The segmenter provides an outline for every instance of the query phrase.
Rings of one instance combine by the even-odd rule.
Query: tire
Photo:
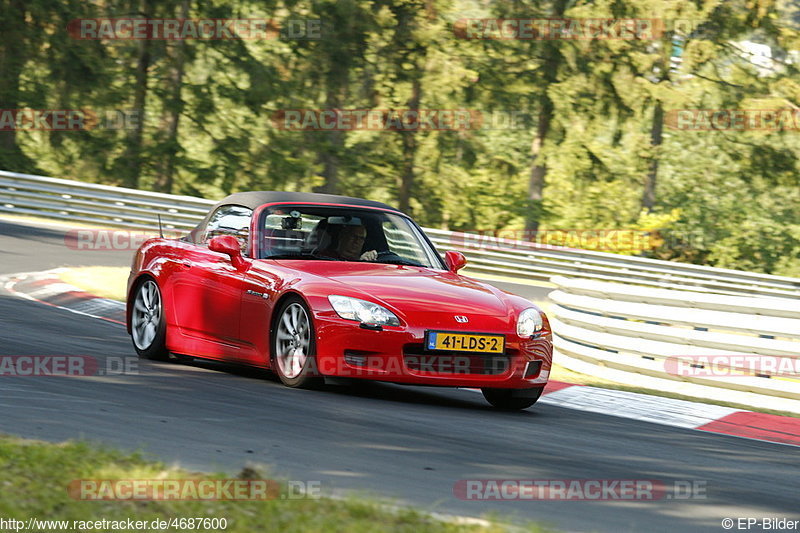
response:
[[[163,300],[157,283],[153,279],[147,278],[136,286],[134,293],[134,301],[131,311],[131,335],[135,350],[140,357],[153,360],[165,361],[169,359],[169,353],[166,347],[166,323],[163,306]]]
[[[279,307],[273,325],[270,342],[271,348],[271,368],[284,385],[294,388],[313,388],[318,386],[322,383],[322,379],[316,375],[315,355],[316,351],[315,334],[310,311],[301,298],[292,296],[283,301]]]
[[[544,387],[531,389],[503,389],[483,388],[482,391],[485,399],[494,407],[501,410],[520,410],[525,409],[535,404],[541,395]]]

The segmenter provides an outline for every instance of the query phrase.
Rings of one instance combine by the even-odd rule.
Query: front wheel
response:
[[[135,289],[133,306],[131,312],[131,335],[136,352],[141,357],[154,360],[168,360],[169,354],[166,345],[166,324],[160,291],[155,281],[151,279],[146,279]]]
[[[482,392],[485,398],[493,407],[503,410],[522,410],[534,405],[542,394],[543,388],[527,389],[503,389],[483,388]]]
[[[290,297],[284,301],[278,310],[273,328],[271,344],[272,348],[271,367],[285,386],[296,388],[308,388],[318,385],[322,379],[315,376],[315,335],[310,313],[304,302],[298,297]]]

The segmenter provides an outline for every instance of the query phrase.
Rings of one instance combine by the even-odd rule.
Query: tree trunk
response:
[[[166,107],[166,124],[167,134],[164,149],[164,160],[156,184],[156,188],[171,195],[174,187],[174,178],[177,156],[181,148],[178,141],[178,132],[181,113],[183,109],[182,92],[182,84],[187,44],[185,40],[179,40],[175,46],[175,54],[173,66],[170,76],[170,95]],[[182,0],[180,18],[189,19],[189,0]]]
[[[417,130],[401,131],[402,141],[402,169],[398,191],[399,210],[411,214],[410,200],[413,193],[415,178],[415,160],[418,143],[417,143]],[[421,76],[422,72],[417,72],[412,82],[412,94],[408,102],[408,109],[418,111],[422,97]]]
[[[557,81],[557,75],[562,58],[559,49],[564,44],[557,41],[542,41],[544,61],[542,67],[542,82],[538,98],[539,112],[536,133],[531,146],[531,168],[529,177],[528,196],[530,203],[530,209],[526,218],[525,227],[527,231],[534,232],[538,231],[543,209],[544,189],[546,182],[547,168],[542,154],[551,126],[554,113],[554,106],[548,94],[549,87]],[[556,0],[553,5],[552,17],[557,18],[562,17],[566,9],[567,0]]]
[[[145,119],[145,112],[148,90],[148,77],[151,58],[151,41],[147,39],[139,40],[139,50],[135,75],[134,104],[134,113],[137,118],[136,126],[128,136],[126,149],[120,160],[120,173],[123,177],[123,186],[137,189],[139,186],[142,163],[143,132]],[[148,0],[141,0],[141,15],[146,18],[152,18]]]
[[[0,43],[0,110],[17,110],[20,105],[20,77],[27,57],[25,29],[26,25],[26,13],[24,0],[12,0],[8,3],[3,2],[0,11],[0,33],[3,37]],[[22,151],[19,146],[16,132],[13,127],[10,131],[0,131],[0,169],[25,172],[36,171],[35,164]]]
[[[323,166],[322,173],[324,180],[323,184],[315,189],[316,192],[331,194],[339,194],[339,178],[338,173],[341,155],[344,149],[345,139],[345,131],[332,130],[324,133],[326,137],[319,155],[319,160]],[[344,65],[337,70],[337,66],[331,62],[331,73],[327,78],[326,110],[341,109],[344,100],[343,96],[346,90],[349,74]]]
[[[653,121],[651,127],[651,156],[648,172],[645,178],[641,204],[643,209],[652,210],[656,201],[656,188],[662,140],[664,113],[662,102],[656,99],[653,114]],[[661,56],[659,61],[656,65],[660,74],[658,76],[658,83],[670,82],[673,31],[664,33],[661,39]]]
[[[653,152],[648,173],[645,180],[642,202],[642,207],[646,209],[650,210],[654,207],[656,199],[656,194],[655,190],[656,186],[659,163],[659,152],[662,142],[663,123],[664,115],[662,104],[660,101],[656,101],[653,116],[653,121],[651,129],[651,147]]]
[[[338,174],[340,153],[344,146],[344,132],[335,130],[326,133],[327,137],[327,142],[319,157],[323,166],[322,173],[324,180],[323,184],[315,189],[316,192],[331,194],[338,194]]]
[[[532,164],[529,181],[529,198],[532,209],[526,220],[526,230],[533,232],[538,230],[544,196],[543,193],[547,171],[547,167],[540,156],[542,149],[549,131],[553,115],[553,105],[548,96],[540,100],[541,107],[539,112],[536,135],[533,140],[531,150]]]

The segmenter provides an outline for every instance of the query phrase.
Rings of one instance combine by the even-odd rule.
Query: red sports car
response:
[[[149,239],[136,251],[128,284],[127,327],[139,356],[165,360],[171,354],[241,363],[272,369],[287,387],[308,387],[328,376],[368,379],[408,384],[481,388],[486,399],[500,409],[523,409],[535,403],[547,381],[552,359],[552,335],[545,315],[529,301],[457,273],[467,262],[461,253],[449,250],[442,258],[417,224],[398,210],[378,202],[340,196],[289,192],[246,192],[231,195],[218,203],[188,236],[178,240],[162,238]]]

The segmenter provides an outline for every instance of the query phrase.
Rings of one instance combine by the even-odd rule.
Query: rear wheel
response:
[[[522,410],[534,405],[542,394],[543,388],[527,389],[503,389],[483,388],[482,392],[485,398],[493,407],[503,410]]]
[[[304,302],[298,297],[291,297],[284,300],[277,313],[277,319],[274,324],[271,343],[272,347],[271,367],[285,386],[297,388],[309,388],[320,384],[321,378],[315,376],[315,336],[310,313]]]
[[[134,293],[134,300],[131,312],[131,334],[134,346],[138,355],[144,358],[156,360],[168,360],[169,354],[166,348],[166,325],[160,291],[155,281],[151,279],[147,279],[139,284]]]

